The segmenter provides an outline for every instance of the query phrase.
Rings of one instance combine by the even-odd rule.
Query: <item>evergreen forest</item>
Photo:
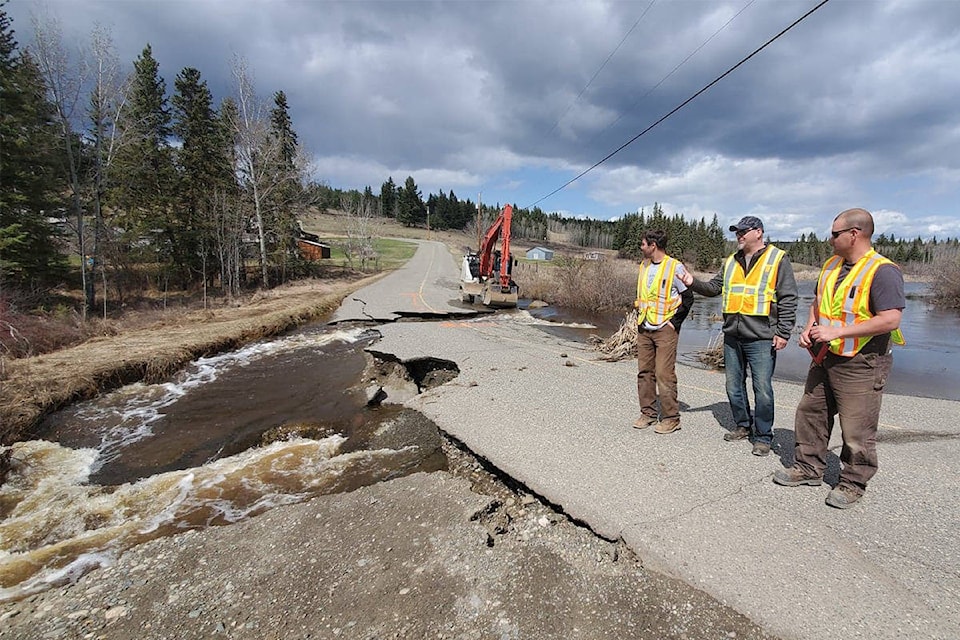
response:
[[[448,191],[423,195],[412,176],[399,183],[389,176],[379,189],[337,189],[308,174],[309,159],[299,141],[285,92],[279,89],[266,100],[258,94],[244,58],[232,60],[233,93],[216,102],[199,68],[181,68],[169,87],[148,43],[131,64],[118,61],[108,30],[92,32],[85,59],[68,54],[57,21],[37,22],[30,47],[19,46],[12,21],[0,5],[0,303],[14,292],[24,299],[66,282],[74,282],[83,293],[83,315],[96,312],[108,297],[116,307],[142,290],[185,289],[235,297],[245,288],[266,287],[314,273],[297,248],[301,216],[311,211],[336,211],[346,215],[391,218],[404,226],[477,232],[486,228],[500,211],[500,204],[482,204]],[[692,221],[679,214],[668,216],[656,204],[650,212],[628,213],[615,221],[574,218],[515,206],[512,235],[525,243],[614,250],[623,258],[638,259],[640,235],[646,228],[663,228],[669,233],[669,253],[702,270],[717,268],[733,247],[717,217]],[[957,240],[894,239],[894,235],[876,237],[876,249],[903,265],[923,265],[960,254]],[[797,263],[819,265],[831,252],[827,242],[811,234],[780,244]]]

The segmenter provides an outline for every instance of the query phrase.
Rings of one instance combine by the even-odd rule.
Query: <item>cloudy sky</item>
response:
[[[268,100],[278,89],[286,92],[298,137],[314,160],[314,177],[336,188],[378,188],[390,176],[399,184],[412,175],[424,194],[445,190],[489,204],[510,202],[571,215],[608,219],[660,203],[666,211],[697,219],[717,215],[724,226],[746,214],[762,216],[773,239],[790,239],[810,230],[822,237],[839,210],[860,205],[875,213],[878,230],[902,236],[960,237],[960,40],[960,0],[831,0],[664,121],[569,186],[546,197],[648,128],[818,5],[820,0],[435,1],[62,0],[11,0],[7,7],[22,46],[31,42],[31,12],[44,11],[60,19],[66,41],[81,46],[98,23],[111,31],[118,56],[128,67],[149,42],[169,90],[182,67],[198,67],[217,99],[231,93],[230,62],[236,54],[247,59],[259,94]]]

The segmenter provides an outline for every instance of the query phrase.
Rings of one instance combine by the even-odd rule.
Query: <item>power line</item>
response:
[[[689,61],[711,41],[753,4],[757,0],[749,0],[741,9],[687,56],[637,100],[634,104],[632,108],[636,108],[644,98],[648,96],[679,70],[681,67]],[[612,122],[594,136],[591,140],[596,140],[600,136],[618,123],[624,117],[623,113]]]
[[[656,2],[656,0],[651,0],[647,7],[624,36],[612,52],[608,56],[596,71],[584,87],[580,91],[574,100],[570,103],[566,109],[558,118],[551,128],[547,133],[548,136],[557,128],[562,120],[572,108],[579,100],[592,83],[621,47],[630,35],[636,28],[644,17]]]
[[[562,190],[608,160],[684,107],[734,71],[775,41],[826,4],[829,0],[822,1],[740,61],[657,120],[632,138],[587,169],[561,186],[527,206],[529,208],[534,206]]]

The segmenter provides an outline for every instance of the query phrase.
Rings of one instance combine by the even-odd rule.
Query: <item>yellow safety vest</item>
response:
[[[894,263],[872,249],[855,263],[839,286],[837,282],[844,260],[838,256],[833,256],[825,262],[818,278],[817,292],[820,302],[818,310],[820,323],[831,327],[843,327],[863,322],[874,316],[869,310],[870,289],[877,270],[881,265]],[[865,336],[854,338],[838,338],[830,341],[830,351],[838,355],[849,357],[856,355],[873,336]],[[890,333],[894,344],[905,345],[901,330],[898,328]]]
[[[637,323],[641,325],[646,321],[653,325],[659,325],[665,323],[675,314],[681,303],[680,295],[671,295],[679,261],[666,255],[658,265],[648,261],[642,262],[639,268],[637,291],[637,297],[639,301]],[[656,269],[652,284],[648,286],[650,269]]]
[[[785,255],[784,251],[772,245],[768,247],[747,275],[742,266],[735,258],[735,254],[728,257],[724,266],[723,291],[723,314],[739,314],[753,316],[770,316],[772,302],[776,302],[776,283],[779,264]]]

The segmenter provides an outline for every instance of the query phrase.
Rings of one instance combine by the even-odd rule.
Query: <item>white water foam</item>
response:
[[[244,367],[265,356],[307,348],[319,348],[335,342],[351,344],[359,341],[368,330],[362,327],[346,330],[337,330],[327,333],[301,333],[273,340],[255,343],[236,351],[197,359],[171,381],[155,384],[133,383],[92,401],[82,403],[76,407],[75,419],[81,423],[80,429],[95,429],[101,433],[101,441],[96,448],[100,456],[91,471],[93,473],[117,458],[126,446],[153,436],[153,424],[164,416],[164,409],[174,404],[193,390],[218,379],[221,374],[236,367]]]
[[[511,322],[524,325],[543,326],[562,327],[580,329],[596,329],[596,325],[585,323],[553,322],[549,320],[535,317],[526,310],[519,310],[513,313],[503,314],[497,314],[497,321]]]
[[[294,439],[247,451],[195,468],[165,473],[115,487],[112,491],[85,483],[97,455],[93,449],[73,450],[44,440],[13,444],[14,467],[0,491],[0,500],[5,518],[0,524],[0,603],[74,581],[93,569],[111,564],[124,550],[148,540],[186,530],[238,522],[277,506],[301,502],[314,496],[339,491],[360,479],[381,480],[389,477],[416,455],[416,447],[339,453],[346,438],[338,434],[321,440]]]

